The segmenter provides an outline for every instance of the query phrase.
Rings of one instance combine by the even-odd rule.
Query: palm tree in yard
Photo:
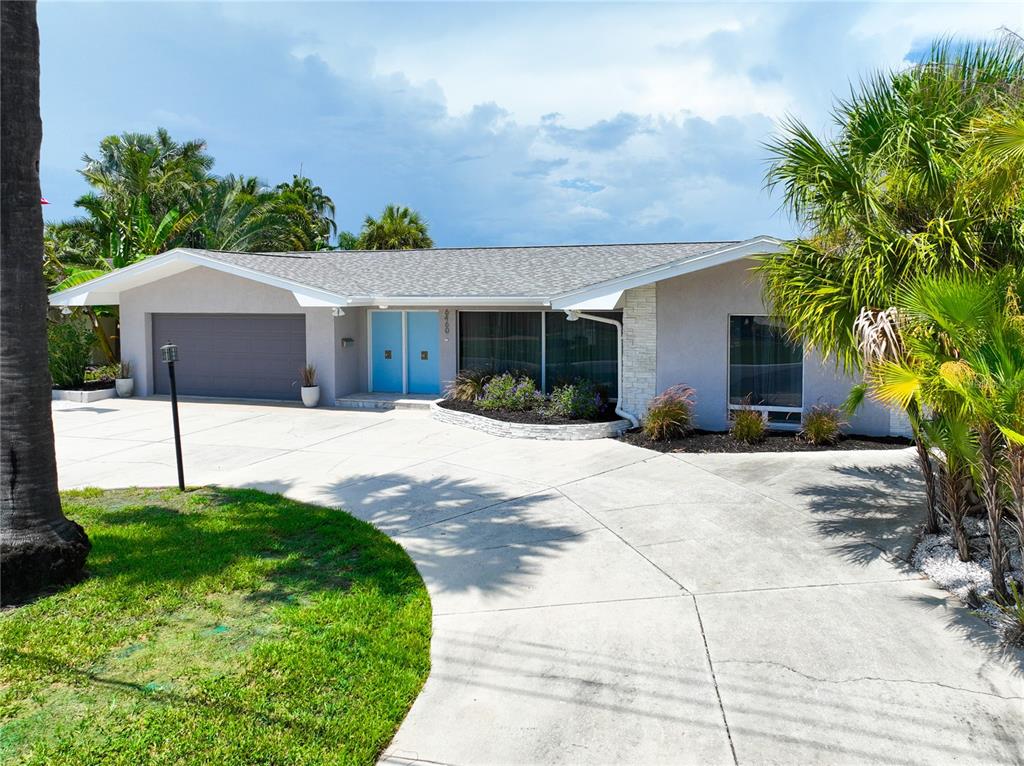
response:
[[[0,603],[14,603],[79,575],[91,546],[83,528],[63,515],[58,491],[50,401],[51,382],[47,366],[46,331],[47,300],[43,272],[43,230],[38,169],[42,131],[39,103],[39,42],[35,2],[0,3],[0,59],[0,160],[3,165],[0,227],[0,321],[0,474]]]
[[[986,269],[1024,260],[1024,233],[1020,219],[1024,198],[1024,42],[1009,35],[1000,42],[962,45],[940,42],[921,63],[902,72],[877,74],[835,107],[836,136],[821,140],[799,121],[791,119],[768,147],[771,160],[766,179],[769,187],[782,190],[785,205],[805,230],[805,235],[786,243],[785,253],[766,258],[761,265],[767,297],[792,333],[826,354],[834,355],[845,369],[856,370],[861,364],[854,324],[863,310],[882,311],[891,306],[899,284],[921,274]]]
[[[359,248],[368,250],[409,249],[424,249],[433,247],[433,242],[428,233],[428,226],[419,213],[407,207],[390,204],[384,208],[379,218],[375,219],[371,216],[366,217],[359,239]]]
[[[878,73],[834,107],[835,135],[819,139],[800,121],[791,119],[768,145],[771,162],[766,177],[768,187],[781,190],[785,206],[803,228],[803,235],[784,244],[783,253],[765,257],[760,265],[766,301],[793,337],[831,357],[847,372],[863,371],[867,359],[898,358],[900,351],[899,325],[892,309],[899,286],[920,275],[990,272],[1006,264],[1024,263],[1024,72],[1024,42],[1009,34],[999,42],[962,44],[940,41],[921,62],[903,71]],[[909,400],[909,412],[929,496],[927,528],[937,532],[938,520],[933,501],[938,495],[915,400]]]
[[[928,425],[943,424],[946,431],[960,429],[953,446],[938,439],[945,452],[945,479],[963,482],[963,460],[969,460],[986,510],[993,589],[1004,602],[1010,597],[1004,578],[1009,565],[1009,552],[1001,536],[1006,509],[1005,496],[1018,494],[1021,488],[1013,486],[1013,457],[1024,444],[1024,316],[1021,312],[1022,283],[1012,270],[996,274],[921,278],[899,292],[896,303],[904,325],[905,354],[902,359],[877,361],[868,371],[880,400],[904,408],[916,402],[920,410],[929,412]]]

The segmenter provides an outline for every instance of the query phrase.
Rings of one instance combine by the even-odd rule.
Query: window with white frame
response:
[[[748,407],[762,412],[769,423],[780,425],[788,424],[799,425],[802,411],[803,363],[802,344],[793,342],[787,337],[783,328],[766,316],[736,315],[730,317],[729,372],[729,409]]]

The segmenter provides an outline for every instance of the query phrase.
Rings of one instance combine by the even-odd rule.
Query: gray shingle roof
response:
[[[196,250],[190,252],[344,296],[433,297],[541,297],[556,296],[665,265],[682,262],[735,243],[713,242],[474,248],[445,248],[398,251],[332,251],[301,253],[242,253]]]

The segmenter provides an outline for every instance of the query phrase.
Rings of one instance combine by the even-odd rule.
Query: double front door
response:
[[[378,392],[440,394],[439,337],[439,319],[437,311],[399,311],[371,310],[370,315],[371,391]]]

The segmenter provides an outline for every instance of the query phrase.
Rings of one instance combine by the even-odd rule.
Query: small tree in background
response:
[[[388,204],[377,219],[370,216],[366,217],[358,242],[358,248],[366,250],[396,250],[433,248],[433,242],[428,233],[428,226],[419,213],[407,207]]]

